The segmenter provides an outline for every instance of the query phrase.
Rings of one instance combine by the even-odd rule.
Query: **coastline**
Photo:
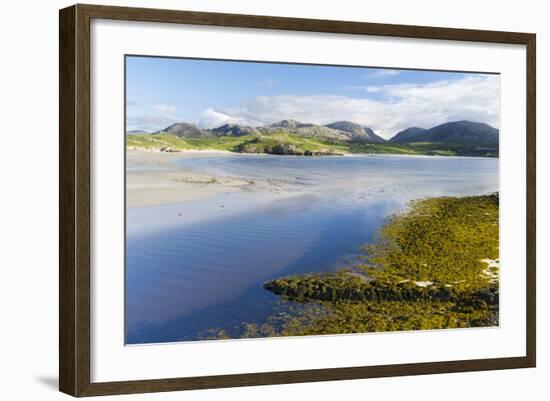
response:
[[[254,326],[256,335],[271,330],[274,336],[314,335],[362,332],[439,329],[499,326],[499,284],[500,270],[498,238],[499,194],[493,194],[465,197],[432,197],[412,201],[407,210],[396,213],[381,226],[378,239],[364,245],[361,249],[366,253],[359,264],[340,268],[335,271],[293,275],[266,281],[263,287],[288,302],[307,306],[294,315],[287,313],[282,319],[282,329],[277,329],[269,322]],[[481,246],[479,237],[484,239]]]
[[[212,149],[183,149],[167,150],[163,150],[160,148],[153,148],[135,147],[129,146],[125,148],[127,153],[131,152],[140,153],[160,153],[164,154],[169,153],[167,154],[190,153],[212,153],[229,154],[233,154],[238,152],[232,152],[228,150]]]
[[[131,236],[154,232],[171,227],[192,224],[209,219],[226,218],[242,213],[250,213],[253,209],[258,210],[273,203],[298,202],[307,197],[313,203],[313,198],[302,189],[285,180],[269,178],[254,178],[212,173],[204,173],[181,164],[175,164],[177,160],[191,160],[195,157],[224,157],[231,156],[248,157],[252,155],[221,151],[211,152],[205,151],[177,152],[143,151],[126,151],[126,233]]]
[[[128,147],[126,149],[127,154],[132,153],[143,153],[166,154],[180,155],[191,154],[217,154],[251,156],[265,156],[269,155],[278,156],[301,156],[306,158],[315,157],[329,157],[340,156],[349,157],[372,156],[408,157],[417,158],[449,158],[472,159],[493,159],[496,157],[488,156],[454,155],[430,154],[417,154],[395,153],[373,153],[343,152],[337,155],[315,155],[311,156],[307,155],[281,155],[265,153],[248,153],[225,150],[211,148],[199,149],[185,149],[163,150],[159,148],[150,148]]]
[[[128,150],[126,154],[126,207],[142,207],[185,202],[208,198],[225,193],[229,193],[249,188],[254,184],[249,180],[232,177],[224,177],[197,173],[177,166],[172,162],[183,157],[183,152],[164,152],[152,150]],[[229,154],[232,152],[222,151],[188,150],[186,154]]]
[[[487,181],[476,175],[479,170],[488,174],[495,167],[493,162],[460,163],[459,158],[395,157],[384,155],[354,155],[345,158],[260,155],[229,152],[175,152],[127,151],[127,177],[129,206],[126,210],[126,235],[133,277],[137,280],[146,272],[147,282],[162,282],[184,275],[195,283],[188,291],[182,291],[177,282],[154,293],[158,303],[144,309],[138,288],[133,311],[150,320],[149,328],[133,332],[135,342],[150,341],[161,342],[175,339],[163,331],[156,338],[160,326],[189,340],[200,339],[220,323],[228,336],[238,338],[249,334],[228,330],[245,322],[262,325],[263,319],[275,315],[280,302],[287,302],[274,292],[266,291],[260,283],[289,276],[327,271],[357,263],[354,258],[358,248],[376,232],[385,217],[402,209],[401,203],[411,199],[441,195],[441,188],[449,195],[484,193]],[[262,315],[256,319],[219,320],[223,308],[233,312],[248,310],[248,291],[255,291],[258,302],[262,302]],[[380,313],[393,312],[393,305],[377,304],[367,310],[361,305],[346,305],[334,311],[346,315],[349,310],[375,317]],[[422,287],[415,283],[436,282],[430,277],[407,277],[420,295],[430,296],[439,290],[439,285]],[[215,288],[218,304],[192,289]],[[448,302],[432,304],[429,314],[447,314]],[[155,197],[137,198],[144,186],[151,192],[157,192]],[[200,314],[202,323],[189,330],[189,323]],[[204,315],[196,309],[198,299],[209,312]],[[314,306],[316,302],[292,303],[297,308]],[[391,290],[372,287],[367,294]],[[157,306],[167,309],[160,317]],[[432,170],[439,171],[438,178],[433,179]],[[496,258],[491,253],[479,258]],[[419,311],[411,305],[410,312],[415,314]],[[266,335],[250,332],[252,336],[261,337]],[[463,182],[456,178],[470,177]],[[452,187],[441,187],[451,182]],[[349,331],[359,330],[355,325]],[[324,275],[319,282],[324,285]]]
[[[128,208],[157,206],[172,204],[181,204],[193,201],[205,200],[224,195],[240,193],[245,193],[251,198],[254,193],[265,200],[276,199],[273,195],[284,196],[298,195],[308,188],[296,186],[296,182],[279,178],[265,177],[261,178],[212,172],[204,172],[190,167],[189,163],[175,164],[177,160],[191,160],[196,157],[200,158],[207,157],[221,158],[228,157],[270,157],[283,158],[291,156],[278,155],[241,153],[222,150],[188,149],[171,152],[156,149],[138,150],[127,149],[126,154],[126,204]],[[380,154],[368,154],[346,153],[344,158],[373,157],[388,157],[399,159],[491,159],[483,157]],[[305,160],[332,159],[334,156],[292,156],[301,158]]]

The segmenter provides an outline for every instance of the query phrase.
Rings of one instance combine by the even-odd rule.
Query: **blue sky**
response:
[[[209,128],[228,123],[237,123],[256,126],[290,118],[313,123],[324,124],[338,120],[349,120],[369,126],[383,136],[389,137],[399,130],[411,126],[421,126],[425,128],[452,120],[467,119],[484,122],[498,127],[500,81],[497,75],[473,74],[445,72],[285,64],[128,56],[126,62],[127,130],[142,129],[150,132],[159,130],[174,122],[185,121]]]

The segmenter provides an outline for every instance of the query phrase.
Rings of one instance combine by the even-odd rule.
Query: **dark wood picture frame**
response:
[[[61,10],[59,16],[60,69],[59,74],[60,89],[59,118],[60,129],[59,202],[60,245],[59,342],[59,391],[75,396],[87,396],[260,385],[442,373],[536,367],[536,322],[535,215],[536,197],[535,179],[536,64],[536,34],[365,23],[358,22],[305,19],[103,6],[78,4]],[[146,380],[92,383],[90,379],[91,352],[90,347],[90,165],[90,23],[93,18],[116,20],[174,23],[217,26],[351,34],[513,44],[526,45],[527,97],[527,160],[526,295],[526,356],[516,357],[325,369]]]

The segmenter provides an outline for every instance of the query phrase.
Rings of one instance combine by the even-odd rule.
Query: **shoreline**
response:
[[[175,165],[173,161],[183,158],[181,152],[166,152],[147,150],[143,151],[127,151],[126,156],[126,207],[144,207],[180,203],[209,198],[224,193],[229,193],[244,189],[255,184],[247,179],[235,177],[225,177],[214,175],[198,173]],[[191,151],[186,154],[223,154],[231,152],[219,151],[211,152],[203,151]]]
[[[305,158],[297,156],[287,159],[273,155],[244,154],[225,151],[210,152],[205,150],[182,152],[126,151],[126,208],[128,228],[132,235],[159,229],[190,224],[209,219],[233,216],[240,213],[251,213],[256,210],[297,201],[309,196],[311,202],[320,200],[345,198],[349,204],[355,204],[367,198],[373,201],[386,197],[386,192],[400,180],[390,175],[382,181],[370,170],[352,179],[352,185],[337,175],[328,180],[315,172],[317,157]],[[265,160],[270,168],[257,171],[238,168],[246,159]],[[311,165],[313,170],[295,175],[285,173],[285,165],[294,161],[305,167]],[[345,158],[351,162],[354,158],[377,159],[376,155],[362,155],[352,154]],[[395,194],[396,199],[408,198],[406,187]],[[414,157],[398,157],[404,155],[392,155],[394,160],[414,160]],[[323,160],[329,161],[329,157],[322,157]],[[430,196],[428,192],[421,196]],[[447,157],[438,158],[452,160]]]
[[[424,158],[449,158],[472,159],[498,159],[498,157],[487,156],[455,155],[420,154],[390,153],[364,153],[346,152],[336,155],[288,155],[265,153],[250,153],[216,149],[188,149],[164,150],[157,148],[146,148],[126,147],[126,154],[133,153],[144,153],[167,154],[171,154],[175,155],[182,154],[218,154],[233,155],[252,156],[276,156],[287,157],[289,156],[311,158],[328,157],[333,157],[337,156],[342,157],[379,156],[403,157]]]
[[[359,265],[345,266],[333,272],[318,272],[285,276],[264,282],[263,288],[285,300],[299,304],[309,304],[311,309],[322,304],[322,310],[308,309],[294,316],[289,316],[275,335],[333,334],[355,332],[392,331],[415,329],[445,329],[461,327],[490,327],[499,325],[499,279],[500,275],[498,223],[499,211],[499,194],[459,197],[431,197],[413,201],[408,210],[396,213],[380,227],[380,237],[366,244],[361,248],[365,254]],[[483,246],[476,247],[479,235],[486,239]]]
[[[234,154],[239,152],[232,152],[227,150],[213,149],[185,149],[167,150],[163,150],[159,148],[146,148],[130,147],[126,147],[126,153],[158,153],[167,154],[190,153],[213,153],[230,154]]]
[[[197,268],[188,272],[202,283],[210,283],[210,277],[220,277],[220,282],[231,287],[223,275],[228,274],[243,284],[243,290],[259,281],[250,275],[261,274],[261,282],[314,272],[332,271],[326,260],[335,268],[351,266],[355,270],[361,260],[354,259],[357,246],[366,243],[363,239],[351,248],[347,246],[360,238],[370,238],[388,213],[402,213],[401,202],[411,198],[450,196],[454,191],[478,194],[487,181],[477,176],[467,177],[468,191],[455,178],[472,171],[477,175],[478,166],[485,166],[486,162],[475,163],[433,159],[391,158],[358,155],[345,159],[278,158],[274,156],[255,157],[251,154],[233,155],[228,152],[173,152],[129,151],[127,155],[128,201],[141,201],[141,206],[126,208],[126,238],[134,255],[158,255],[159,259],[152,263],[150,273],[160,281],[173,279],[170,266],[180,272],[180,253],[187,255],[190,265]],[[319,277],[320,297],[330,287],[331,294],[345,302],[338,306],[327,304],[334,316],[356,316],[356,312],[367,317],[342,328],[347,331],[363,330],[363,323],[380,321],[379,315],[396,314],[397,318],[388,322],[391,326],[368,326],[365,331],[406,329],[417,323],[409,321],[400,326],[397,314],[424,313],[422,324],[438,326],[437,316],[448,316],[455,302],[426,299],[430,306],[426,311],[418,305],[393,304],[391,300],[366,305],[354,299],[348,300],[348,278],[360,280],[356,289],[372,298],[393,289],[366,286],[358,275],[353,275],[328,283],[325,276]],[[440,279],[429,276],[407,277],[412,282],[396,287],[392,293],[397,298],[405,293],[429,298],[440,293],[452,293],[446,284],[458,280],[453,277]],[[175,308],[166,313],[177,313],[181,305],[185,307],[201,293],[182,295],[176,287],[173,293],[158,292],[159,298]],[[215,314],[224,308],[231,312],[249,307],[245,301],[234,303],[228,299],[218,306],[205,297],[204,301]],[[209,330],[218,328],[215,321],[205,320],[196,330],[185,335],[188,340],[201,339]],[[460,321],[475,320],[484,325],[488,322],[483,311],[461,312]],[[246,315],[234,324],[251,323],[251,334],[256,327],[262,338],[263,317],[247,322]],[[302,294],[307,308],[316,305],[318,293]],[[439,182],[452,182],[454,187],[435,191],[427,190]],[[316,326],[298,326],[305,334],[316,330],[323,331],[321,320]],[[240,338],[244,332],[221,325],[231,338]],[[234,263],[231,268],[212,260],[212,248],[218,254],[217,259]],[[276,292],[265,291],[265,299],[283,300]],[[282,254],[296,256],[294,261],[274,259]],[[267,306],[265,317],[276,316],[277,310]],[[433,180],[431,172],[435,167],[441,178]],[[480,259],[489,258],[493,261],[496,255],[483,253]],[[154,192],[141,199],[135,197],[145,191]],[[486,270],[479,279],[484,280],[492,270]],[[177,296],[180,304],[172,304],[171,296]],[[272,263],[273,270],[267,270],[266,263]],[[480,263],[482,269],[488,267],[488,262]],[[410,178],[407,174],[408,170],[416,172]],[[278,179],[270,186],[268,180]],[[326,324],[333,324],[334,320],[328,319]],[[463,170],[455,167],[471,166]],[[294,295],[286,289],[286,296]],[[152,320],[157,315],[151,311]],[[310,242],[302,243],[304,237]],[[296,320],[302,315],[293,315]]]
[[[220,150],[184,150],[176,152],[171,152],[150,149],[146,150],[126,150],[126,204],[128,208],[155,206],[170,204],[180,204],[198,200],[211,198],[219,195],[242,192],[269,195],[272,199],[274,194],[288,196],[301,193],[305,188],[298,187],[291,181],[266,177],[261,178],[246,176],[233,176],[215,172],[202,172],[188,166],[178,165],[174,162],[180,160],[206,157],[236,157],[240,158],[253,157],[286,157],[281,155],[243,153]],[[367,154],[345,153],[344,158],[377,157],[389,157],[397,159],[453,159],[459,156],[402,155],[398,154]],[[322,160],[333,156],[292,156],[305,160],[322,158]],[[490,160],[494,158],[460,156],[462,158]]]
[[[274,202],[279,202],[294,198],[299,199],[306,194],[302,190],[283,180],[277,179],[262,179],[204,173],[173,163],[186,157],[192,160],[197,151],[185,154],[168,152],[132,151],[127,153],[126,189],[127,234],[133,236],[145,232],[151,232],[185,224],[192,224],[207,219],[228,217],[262,208]],[[226,157],[228,152],[199,152],[203,155],[214,157]]]

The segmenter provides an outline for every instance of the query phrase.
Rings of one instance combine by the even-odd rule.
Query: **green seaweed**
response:
[[[359,263],[333,272],[298,275],[267,281],[263,287],[279,296],[284,307],[276,312],[263,323],[257,324],[246,323],[225,335],[233,338],[330,334],[388,331],[441,329],[496,326],[499,321],[499,297],[498,268],[488,266],[484,259],[498,260],[499,228],[499,197],[498,193],[482,196],[429,198],[411,202],[407,209],[388,218],[374,242],[361,247],[365,254],[358,258]]]

